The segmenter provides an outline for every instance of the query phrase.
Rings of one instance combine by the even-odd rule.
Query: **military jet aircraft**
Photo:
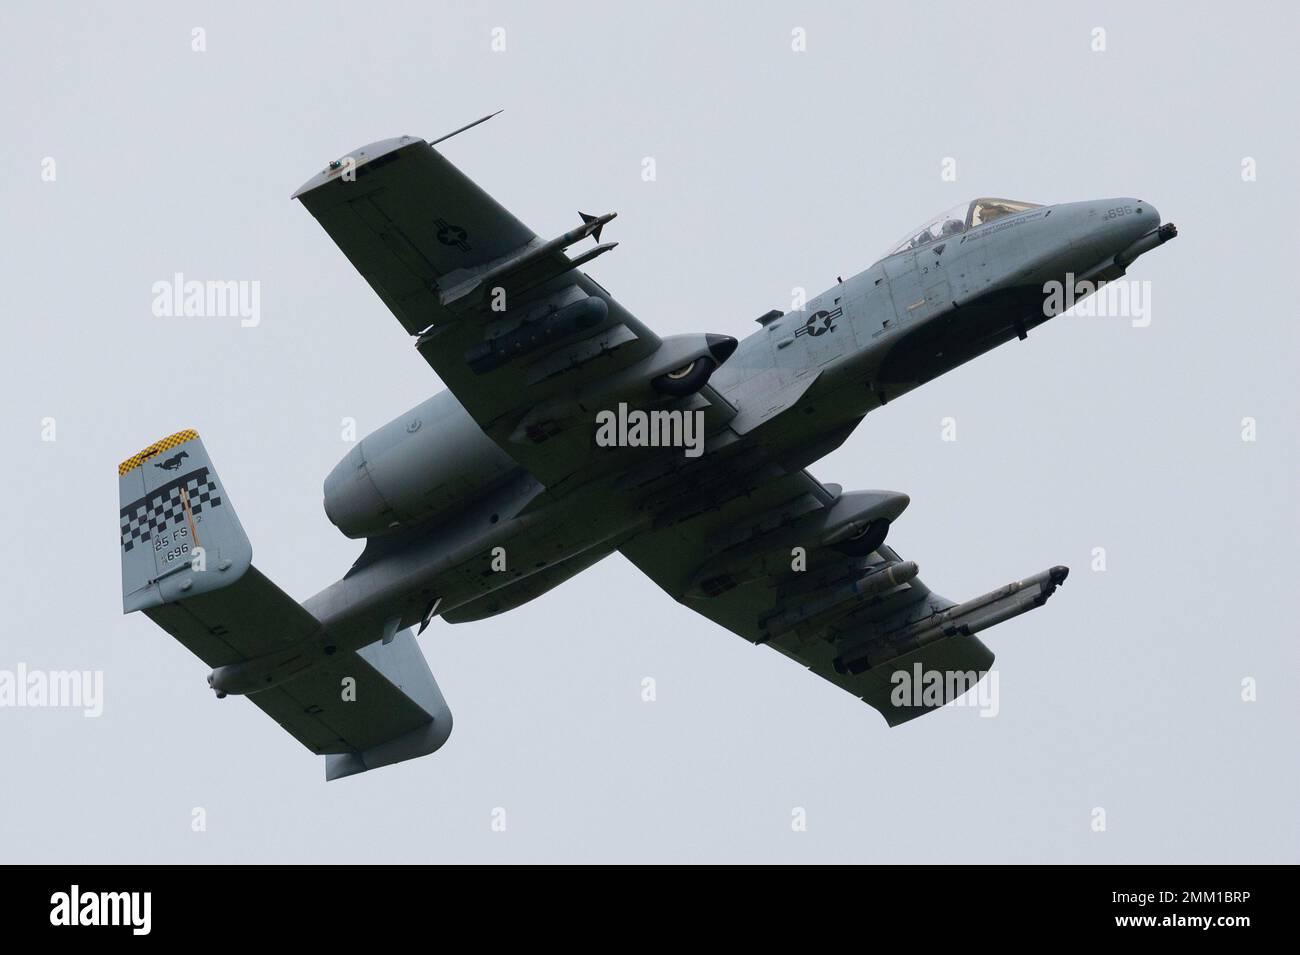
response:
[[[1051,317],[1044,290],[1051,282],[1095,283],[1120,277],[1136,258],[1177,234],[1148,201],[1120,198],[1049,205],[978,197],[914,231],[878,261],[787,314],[771,310],[743,342],[722,334],[657,335],[579,268],[616,246],[599,240],[614,213],[591,216],[557,238],[542,240],[435,150],[433,143],[407,136],[370,144],[331,163],[294,193],[379,296],[447,388],[358,442],[324,481],[324,510],[342,533],[366,543],[344,578],[299,604],[251,564],[251,546],[204,446],[192,429],[151,444],[119,465],[123,611],[142,611],[212,668],[207,682],[219,697],[244,694],[312,752],[325,755],[328,780],[431,753],[449,737],[452,716],[415,640],[435,616],[453,624],[483,619],[529,602],[617,550],[676,600],[750,641],[768,645],[879,710],[892,727],[952,700],[985,674],[995,658],[976,633],[1043,604],[1069,572],[1059,565],[959,604],[931,591],[885,538],[910,501],[903,492],[847,491],[815,479],[805,468],[843,443],[870,411],[996,346],[1025,335]],[[901,680],[923,673],[967,674],[966,682],[940,681],[936,694],[896,696]],[[590,238],[596,243],[573,255],[565,251]]]

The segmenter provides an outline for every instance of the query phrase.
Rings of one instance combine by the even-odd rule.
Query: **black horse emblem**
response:
[[[155,467],[170,471],[179,469],[181,465],[182,459],[188,457],[188,452],[181,451],[176,454],[162,461],[155,464]]]

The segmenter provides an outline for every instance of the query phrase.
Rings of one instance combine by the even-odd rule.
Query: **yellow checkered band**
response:
[[[141,466],[145,461],[181,444],[198,438],[197,432],[191,429],[187,429],[171,435],[154,443],[121,463],[119,467],[119,476],[122,476],[134,469]]]

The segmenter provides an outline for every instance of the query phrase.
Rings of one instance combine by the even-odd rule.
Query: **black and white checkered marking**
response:
[[[204,467],[182,476],[156,489],[146,496],[122,508],[120,514],[121,544],[124,552],[130,552],[137,543],[147,543],[156,534],[185,520],[184,507],[181,498],[182,487],[187,493],[192,514],[198,515],[206,508],[217,507],[223,503],[217,492],[217,486],[209,476],[209,469]]]

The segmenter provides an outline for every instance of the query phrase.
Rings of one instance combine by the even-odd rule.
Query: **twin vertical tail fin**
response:
[[[312,752],[326,756],[326,779],[335,779],[431,753],[448,739],[452,724],[450,712],[412,633],[374,633],[374,642],[349,652],[308,609],[281,590],[251,563],[251,545],[197,433],[187,429],[156,442],[119,465],[120,539],[124,612],[140,611],[213,668],[207,682],[219,697],[244,694]]]
[[[120,538],[124,613],[147,609],[221,588],[238,580],[251,567],[251,546],[197,433],[186,429],[156,442],[119,464]]]

